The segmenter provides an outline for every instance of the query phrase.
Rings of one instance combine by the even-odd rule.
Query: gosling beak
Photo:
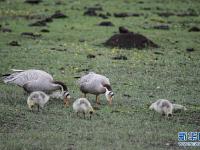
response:
[[[64,98],[64,105],[65,107],[69,106],[70,102],[70,96],[68,96]]]

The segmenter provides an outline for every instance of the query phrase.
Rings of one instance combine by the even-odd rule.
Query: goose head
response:
[[[106,98],[109,103],[109,105],[112,105],[112,99],[114,95],[114,93],[106,88],[105,87],[106,91],[105,94]]]
[[[53,81],[54,85],[55,83],[57,87],[58,86],[61,91],[64,102],[65,107],[68,106],[69,106],[70,98],[70,94],[69,94],[67,86],[62,82],[60,81]]]

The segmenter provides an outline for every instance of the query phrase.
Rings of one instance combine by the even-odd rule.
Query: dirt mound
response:
[[[104,45],[110,47],[115,47],[127,49],[136,48],[141,49],[149,47],[156,48],[160,47],[159,46],[146,37],[140,34],[131,32],[126,32],[128,33],[122,33],[116,34],[114,35],[105,42]]]
[[[188,30],[190,32],[200,32],[200,28],[196,27],[193,27]]]

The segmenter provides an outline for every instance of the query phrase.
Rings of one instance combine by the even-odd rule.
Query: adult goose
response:
[[[70,96],[66,85],[62,82],[58,81],[54,81],[52,76],[48,73],[42,70],[31,69],[27,70],[20,70],[12,69],[13,73],[4,75],[4,80],[3,78],[4,83],[10,84],[14,84],[19,86],[23,88],[26,92],[30,93],[36,91],[42,91],[46,93],[46,94],[50,94],[57,90],[61,90],[62,92],[63,97],[65,106],[67,106],[69,103]]]
[[[81,77],[78,82],[80,87],[81,92],[85,94],[84,95],[85,98],[87,93],[96,95],[96,103],[99,104],[99,95],[105,93],[106,98],[111,106],[112,102],[112,98],[114,94],[112,91],[112,90],[109,79],[106,77],[102,75],[94,73],[95,72],[90,72],[90,73]]]

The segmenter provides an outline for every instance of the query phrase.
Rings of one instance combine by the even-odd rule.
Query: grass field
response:
[[[35,113],[29,111],[26,102],[27,97],[21,88],[0,82],[0,149],[30,150],[32,149],[93,150],[150,149],[154,150],[169,149],[182,149],[178,145],[178,132],[183,131],[200,131],[200,56],[200,32],[188,32],[189,29],[194,26],[200,27],[200,3],[195,0],[122,0],[101,0],[97,1],[83,0],[51,0],[47,1],[43,0],[40,4],[32,5],[23,2],[25,0],[0,0],[0,22],[1,28],[9,28],[13,32],[2,32],[0,29],[0,74],[8,73],[11,68],[20,69],[27,69],[32,68],[41,69],[46,71],[53,75],[55,79],[63,81],[67,84],[73,101],[82,95],[77,84],[77,78],[83,75],[88,71],[92,71],[106,75],[110,79],[115,96],[113,102],[113,107],[108,107],[105,96],[101,96],[101,104],[91,120],[85,119],[77,118],[71,107],[64,108],[62,100],[51,99],[43,112]],[[150,39],[160,46],[159,48],[147,48],[142,50],[134,49],[129,50],[105,47],[101,44],[118,31],[118,26],[124,26],[131,31],[142,34]],[[185,106],[189,109],[185,112],[175,113],[172,118],[166,119],[157,114],[153,117],[153,112],[148,109],[149,105],[158,98],[164,98]],[[55,19],[43,27],[31,27],[29,24],[53,14],[57,9],[69,17],[62,19]],[[108,12],[112,15],[107,19],[93,16],[84,16],[85,7],[91,7],[97,4],[101,4],[104,13]],[[143,15],[136,17],[115,18],[112,14],[122,12],[138,13]],[[100,21],[110,20],[116,26],[110,27],[97,26]],[[21,32],[32,32],[43,36],[35,38],[21,36]],[[163,24],[170,26],[169,30],[164,30],[154,29],[153,26]],[[128,60],[113,60],[112,58],[121,55],[127,56]],[[166,12],[177,14],[166,17],[157,14]],[[16,41],[22,46],[9,46],[10,41]],[[90,102],[95,105],[95,96],[88,95]],[[41,32],[41,29],[49,29],[48,33]],[[195,51],[189,52],[185,50],[192,47]],[[90,54],[95,55],[95,58],[86,58]],[[182,15],[191,12],[198,15]]]

